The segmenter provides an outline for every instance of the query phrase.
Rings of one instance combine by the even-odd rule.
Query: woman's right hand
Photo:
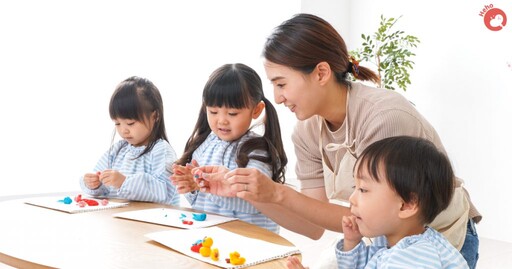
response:
[[[201,166],[193,169],[192,173],[196,182],[199,187],[201,192],[209,193],[220,196],[229,197],[236,197],[236,192],[231,192],[231,187],[229,183],[225,178],[226,173],[230,171],[228,168],[221,166]]]
[[[258,202],[276,202],[276,183],[266,175],[254,168],[240,168],[230,171],[226,168],[221,166],[204,166],[197,169],[194,175],[196,175],[196,179],[202,191],[211,193],[220,196],[235,197],[235,196],[246,200]]]

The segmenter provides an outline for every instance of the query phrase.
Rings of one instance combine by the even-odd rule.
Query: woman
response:
[[[319,238],[325,229],[342,232],[341,217],[351,214],[349,208],[339,204],[347,201],[354,185],[353,168],[356,158],[370,143],[389,137],[403,135],[419,137],[431,141],[444,153],[444,148],[438,134],[428,121],[401,95],[392,91],[370,87],[361,83],[351,82],[351,76],[358,80],[377,82],[378,78],[375,73],[350,59],[343,39],[329,23],[314,15],[298,14],[277,27],[267,40],[263,52],[266,76],[273,83],[275,103],[283,104],[296,114],[298,121],[292,137],[297,157],[296,172],[300,185],[300,193],[286,186],[266,180],[264,175],[252,169],[239,169],[229,172],[221,167],[202,167],[199,172],[206,181],[200,181],[204,191],[238,196],[249,201],[283,227],[314,239]],[[430,225],[444,234],[455,247],[461,251],[471,268],[475,267],[478,256],[478,238],[473,224],[482,218],[458,179],[454,197],[449,207],[438,216]]]

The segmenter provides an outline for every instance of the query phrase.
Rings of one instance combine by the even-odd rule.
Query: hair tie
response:
[[[350,64],[351,72],[356,79],[358,78],[359,72],[359,62],[352,56],[350,56],[349,61],[350,59]]]

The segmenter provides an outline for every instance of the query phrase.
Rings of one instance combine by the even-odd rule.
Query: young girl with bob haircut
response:
[[[279,122],[276,110],[268,99],[264,96],[262,84],[260,77],[253,69],[243,64],[237,63],[222,65],[212,73],[204,88],[202,97],[203,101],[193,133],[186,144],[183,156],[177,161],[171,179],[180,193],[184,193],[193,209],[214,213],[236,218],[262,227],[277,233],[279,229],[278,225],[248,202],[236,197],[226,197],[200,192],[198,187],[193,178],[192,171],[193,167],[205,165],[218,165],[230,170],[241,167],[254,168],[267,176],[270,181],[280,184],[285,182],[285,167],[287,163],[287,159],[282,142]],[[251,131],[251,123],[259,117],[265,109],[263,136]],[[249,191],[246,185],[245,191]]]
[[[80,185],[83,192],[92,196],[124,199],[168,204],[179,205],[179,195],[173,185],[169,182],[168,178],[171,174],[170,169],[172,164],[176,159],[176,153],[169,143],[167,137],[164,122],[163,102],[159,91],[155,85],[147,79],[134,76],[122,81],[117,87],[111,98],[109,108],[110,116],[114,123],[116,132],[122,139],[114,144],[115,132],[112,138],[112,144],[108,151],[104,153],[91,173],[86,173],[80,180]]]

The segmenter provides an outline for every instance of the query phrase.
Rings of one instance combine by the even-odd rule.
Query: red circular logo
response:
[[[496,8],[492,8],[487,11],[484,16],[484,22],[487,28],[492,31],[498,31],[502,29],[506,24],[507,22],[507,18],[505,13],[500,9]]]

